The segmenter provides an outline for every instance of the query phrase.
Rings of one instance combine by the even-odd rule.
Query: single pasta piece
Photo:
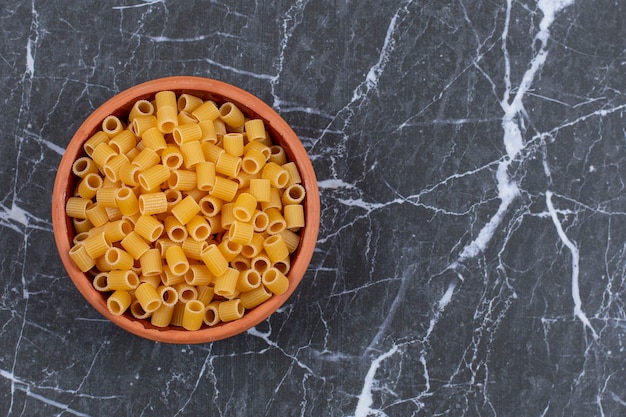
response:
[[[271,199],[271,184],[269,179],[259,178],[255,178],[250,180],[249,189],[249,193],[255,198],[257,202],[264,203],[268,203]]]
[[[96,173],[90,172],[85,174],[82,178],[83,178],[79,184],[77,189],[78,191],[78,195],[82,198],[91,200],[96,194],[98,189],[102,187],[103,183],[102,177]]]
[[[207,286],[198,286],[197,288],[198,292],[197,299],[202,302],[205,306],[208,306],[211,302],[214,296],[214,287],[206,285]]]
[[[266,135],[264,123],[261,119],[252,119],[244,122],[244,129],[246,133],[248,141],[252,142],[265,139]]]
[[[251,259],[257,256],[263,249],[263,244],[264,240],[263,236],[259,233],[254,233],[250,241],[246,244],[242,245],[241,250],[242,255],[246,257]]]
[[[234,181],[230,179],[219,176],[216,176],[214,186],[211,194],[215,197],[220,199],[223,201],[229,202],[233,200],[237,192],[238,184]]]
[[[279,233],[283,238],[288,248],[290,254],[294,252],[296,252],[295,251],[299,245],[300,241],[300,236],[296,233],[290,230],[286,229]]]
[[[169,216],[164,219],[164,225],[165,231],[170,240],[174,242],[181,243],[188,237],[188,232],[186,228],[175,216]]]
[[[244,141],[243,134],[239,133],[228,133],[223,136],[222,141],[223,148],[225,152],[233,156],[238,157],[242,156],[244,152]]]
[[[209,326],[213,326],[217,325],[220,321],[219,312],[219,307],[220,301],[214,301],[210,303],[206,306],[205,314],[203,320],[204,323]]]
[[[135,296],[139,302],[141,306],[146,313],[152,313],[158,309],[162,305],[162,301],[161,296],[157,293],[156,288],[152,285],[148,283],[142,283],[136,288],[135,292]]]
[[[82,244],[83,244],[86,252],[91,258],[95,259],[105,254],[107,250],[111,247],[111,243],[107,240],[104,231],[103,232],[90,234],[90,236],[85,239]]]
[[[203,104],[203,100],[196,96],[190,94],[182,93],[178,98],[177,103],[177,107],[179,112],[191,112]]]
[[[230,299],[234,298],[237,292],[237,288],[236,287],[239,276],[239,271],[233,268],[228,267],[225,272],[221,275],[216,277],[214,283],[214,289],[215,295],[221,296]]]
[[[244,245],[248,244],[252,239],[254,232],[254,228],[253,224],[240,221],[234,220],[231,225],[229,229],[228,237],[230,241]]]
[[[189,170],[172,170],[170,176],[168,180],[168,185],[170,189],[185,191],[189,191],[195,189],[197,183],[196,176],[196,172]]]
[[[93,135],[87,140],[83,146],[85,152],[89,158],[93,158],[93,153],[95,149],[99,144],[108,142],[109,138],[101,129]]]
[[[149,100],[140,99],[134,103],[129,113],[128,120],[132,121],[138,117],[145,117],[153,115],[155,110],[153,105]]]
[[[87,210],[93,203],[90,199],[78,197],[70,197],[66,203],[66,215],[69,217],[81,219],[87,219]]]
[[[212,283],[214,278],[209,269],[204,265],[190,265],[189,270],[185,273],[184,278],[185,282],[189,285],[198,287],[199,286],[207,286]]]
[[[254,269],[261,273],[265,272],[271,265],[271,262],[264,251],[261,251],[258,255],[251,259],[250,264],[250,268]]]
[[[124,237],[120,242],[123,248],[137,261],[144,253],[150,249],[150,245],[134,230],[133,230]]]
[[[207,120],[212,121],[216,119],[221,115],[217,106],[213,101],[208,100],[193,110],[192,109],[191,113],[198,121],[202,121]]]
[[[95,228],[103,225],[109,222],[108,214],[105,207],[96,202],[88,207],[86,211],[87,218]]]
[[[190,266],[188,260],[183,251],[182,247],[178,246],[171,246],[166,249],[165,257],[167,264],[170,268],[173,273],[177,275],[184,275],[188,270]]]
[[[195,165],[196,170],[197,186],[198,189],[204,191],[211,191],[214,187],[216,171],[215,170],[215,165],[213,162],[205,161],[204,162],[200,162]]]
[[[167,146],[166,141],[162,132],[156,126],[148,129],[142,134],[142,142],[146,148],[149,148],[156,152],[164,150]]]
[[[234,156],[224,152],[219,157],[215,163],[216,172],[230,178],[237,177],[241,168],[241,163],[242,159],[240,157]]]
[[[269,234],[277,234],[281,232],[287,228],[287,224],[283,216],[277,208],[272,208],[265,211],[269,217],[269,221],[267,229],[266,229]]]
[[[172,316],[170,321],[170,325],[175,326],[182,327],[183,320],[183,316],[185,308],[186,303],[184,303],[180,302],[175,305],[173,309]]]
[[[159,249],[151,248],[144,253],[139,259],[140,264],[143,277],[144,276],[156,276],[160,277],[162,272],[162,263]]]
[[[164,230],[164,225],[154,217],[150,215],[140,215],[140,216],[135,224],[135,231],[147,241],[150,242],[154,242],[160,237]]]
[[[261,202],[261,207],[263,211],[268,211],[269,209],[273,209],[282,210],[282,206],[280,190],[276,188],[271,187],[270,192],[270,196],[269,201],[265,202]]]
[[[252,269],[248,269],[240,272],[237,281],[236,288],[238,291],[245,292],[253,290],[261,285],[261,274],[257,271]]]
[[[237,256],[242,250],[242,245],[238,243],[231,241],[226,235],[218,245],[219,250],[227,261],[229,262]]]
[[[178,298],[181,303],[187,303],[193,300],[197,299],[198,292],[197,287],[186,284],[183,280],[183,282],[172,285],[178,293]]]
[[[101,272],[97,274],[94,277],[92,282],[95,289],[101,292],[108,292],[111,290],[108,286],[108,273],[106,272]]]
[[[125,154],[137,146],[135,135],[129,130],[124,130],[109,140],[108,144],[119,154]]]
[[[105,118],[102,123],[102,131],[110,138],[115,136],[124,130],[124,126],[120,119],[114,115],[110,115]]]
[[[171,322],[175,307],[173,305],[169,305],[162,303],[161,307],[152,313],[151,318],[151,324],[156,327],[164,327],[168,326]]]
[[[174,140],[179,146],[185,143],[188,143],[194,141],[199,141],[202,136],[202,130],[200,126],[196,123],[186,123],[188,124],[179,125],[173,129],[173,136]]]
[[[246,223],[251,221],[257,206],[257,200],[251,193],[243,193],[239,194],[234,203],[233,210],[233,215],[236,220]]]
[[[180,151],[183,157],[183,163],[187,169],[191,169],[199,163],[206,162],[204,154],[202,150],[202,146],[199,141],[194,141],[190,142],[186,142],[180,145]]]
[[[187,330],[193,331],[199,329],[202,325],[205,314],[205,306],[198,300],[191,300],[185,304],[182,326]]]
[[[262,178],[269,179],[273,187],[281,189],[285,187],[289,180],[289,174],[287,170],[283,168],[279,165],[273,162],[269,162],[265,164],[262,170]]]
[[[75,245],[70,249],[69,254],[70,257],[82,272],[86,272],[95,266],[96,263],[94,258],[91,257],[86,251],[84,244],[80,243]]]
[[[184,276],[175,274],[171,271],[170,267],[165,263],[162,267],[161,280],[163,285],[170,286],[175,286],[180,284],[184,284]]]
[[[171,214],[183,225],[188,223],[200,210],[200,206],[196,202],[190,195],[184,198],[171,209]]]
[[[281,166],[285,164],[287,161],[286,152],[285,154],[284,148],[278,145],[273,145],[269,147],[271,152],[269,159],[269,161]]]
[[[136,289],[139,284],[139,280],[138,276],[134,271],[130,270],[113,270],[109,272],[108,279],[108,285],[111,290],[123,290],[130,291]]]
[[[126,186],[121,187],[116,189],[115,198],[116,205],[125,216],[132,216],[139,212],[139,208],[138,199],[136,195],[132,190],[132,189]]]
[[[148,193],[142,194],[138,197],[138,201],[139,211],[142,215],[154,215],[166,213],[168,209],[167,195],[163,192],[156,192],[154,193]]]
[[[200,241],[205,241],[210,238],[211,232],[211,228],[210,224],[206,221],[204,217],[199,215],[195,215],[186,223],[186,227],[188,234],[193,240]]]
[[[286,224],[286,228],[290,230],[296,231],[305,226],[304,207],[300,204],[292,204],[284,206],[284,217]]]
[[[287,186],[289,186],[295,184],[301,184],[302,180],[298,169],[295,163],[293,162],[288,162],[282,165],[282,167],[289,172],[289,180],[287,184]]]
[[[280,234],[276,234],[268,237],[263,241],[263,247],[268,257],[272,263],[279,261],[289,256],[289,252],[286,244],[284,240]]]
[[[268,226],[269,224],[269,217],[266,212],[264,212],[260,210],[256,210],[252,220],[252,223],[254,227],[254,231],[258,233],[264,232]]]
[[[287,290],[289,286],[289,282],[287,277],[274,267],[270,267],[263,273],[262,278],[263,285],[270,291],[274,294],[279,295],[283,294]]]
[[[112,147],[106,142],[102,142],[95,147],[92,154],[92,159],[99,169],[103,168],[108,161],[115,156],[118,155]]]
[[[98,261],[102,261],[106,264],[98,267],[101,271],[120,270],[130,270],[134,264],[134,260],[131,255],[127,252],[123,250],[116,247],[109,247],[105,253],[102,257],[98,258],[97,263],[98,265]]]
[[[195,240],[191,238],[187,238],[182,242],[181,246],[184,252],[188,259],[201,260],[201,256],[202,252],[206,250],[209,244],[206,240]]]
[[[282,204],[286,206],[286,205],[299,204],[304,200],[305,196],[305,188],[300,184],[293,184],[288,186],[284,191],[281,198]]]
[[[135,165],[129,162],[130,163],[125,163],[120,166],[118,172],[119,180],[125,185],[131,187],[135,187],[139,185],[139,181],[138,177],[142,170],[138,165]]]
[[[218,277],[225,273],[228,268],[228,261],[226,260],[216,244],[210,244],[206,250],[201,254],[201,259],[209,269],[214,276]]]
[[[138,166],[142,170],[146,170],[151,167],[156,165],[162,160],[157,152],[157,151],[150,147],[145,146],[131,161],[132,164]]]
[[[222,121],[228,125],[232,127],[239,127],[244,124],[245,118],[243,114],[239,108],[234,104],[230,102],[224,102],[219,108],[219,114]]]
[[[219,303],[218,309],[220,320],[224,322],[228,322],[236,320],[242,318],[245,312],[245,309],[240,299],[233,299]]]
[[[130,305],[132,300],[131,296],[128,291],[122,290],[116,290],[107,298],[107,307],[110,313],[117,316],[121,316],[128,308]]]
[[[147,130],[153,128],[157,128],[157,120],[155,116],[151,114],[152,115],[141,115],[134,118],[131,123],[130,126],[131,131],[138,137],[142,137]]]
[[[239,298],[241,302],[245,309],[251,309],[263,303],[272,297],[272,294],[265,286],[261,285],[256,288],[249,291],[243,292],[240,294]]]

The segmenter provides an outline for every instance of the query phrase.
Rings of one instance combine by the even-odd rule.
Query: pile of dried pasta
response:
[[[128,311],[136,318],[149,320],[156,327],[177,326],[190,330],[239,319],[250,309],[287,290],[291,255],[299,245],[299,231],[305,224],[303,205],[305,192],[296,164],[288,161],[283,148],[273,143],[261,119],[247,119],[233,102],[218,103],[188,94],[177,95],[171,91],[160,91],[152,101],[138,100],[125,120],[112,115],[103,120],[101,129],[86,141],[84,148],[86,155],[73,162],[73,173],[80,179],[74,195],[67,200],[66,213],[72,219],[76,233],[69,256],[81,270],[92,274],[94,288],[108,295],[107,306],[112,314],[121,315]]]

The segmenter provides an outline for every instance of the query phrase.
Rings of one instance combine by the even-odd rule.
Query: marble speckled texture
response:
[[[84,3],[8,0],[0,6],[1,147],[0,224],[0,416],[521,416],[621,416],[626,414],[626,314],[626,127],[626,4],[618,1],[362,1],[190,2],[123,0]],[[255,329],[232,339],[204,345],[174,346],[139,339],[107,322],[81,298],[64,271],[55,248],[50,220],[50,197],[57,165],[73,132],[91,111],[116,93],[139,82],[168,75],[197,75],[220,79],[253,92],[275,108],[292,125],[311,154],[321,190],[322,222],[318,245],[304,282],[282,309]]]

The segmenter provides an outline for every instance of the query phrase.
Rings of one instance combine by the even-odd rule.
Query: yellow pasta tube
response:
[[[133,226],[131,222],[127,219],[119,219],[121,220],[110,221],[105,224],[104,231],[105,237],[108,241],[112,243],[121,241],[125,236],[133,230]]]
[[[190,112],[198,121],[208,120],[212,121],[216,119],[220,116],[219,110],[215,102],[211,101],[205,101],[205,102]]]
[[[206,161],[204,154],[202,150],[202,146],[199,141],[194,141],[190,142],[187,142],[180,145],[180,150],[182,154],[183,158],[183,162],[186,168],[190,169],[194,168],[197,164]]]
[[[177,275],[184,275],[188,270],[190,266],[187,258],[184,253],[183,249],[179,246],[171,246],[166,249],[165,257],[167,264],[173,273]]]
[[[89,158],[92,158],[95,149],[99,144],[108,142],[109,138],[104,132],[100,130],[94,134],[87,140],[83,146],[85,152]]]
[[[135,135],[129,130],[124,130],[109,140],[108,144],[119,154],[125,154],[131,150],[137,145]]]
[[[262,119],[249,119],[244,124],[244,129],[246,133],[248,141],[252,142],[265,139],[266,135],[264,123]]]
[[[201,260],[201,256],[202,252],[208,248],[208,243],[205,239],[200,241],[188,238],[183,241],[181,246],[184,252],[188,259]]]
[[[148,129],[143,132],[142,136],[142,142],[146,148],[149,148],[156,152],[160,152],[167,147],[166,141],[162,132],[156,126]]]
[[[218,143],[217,136],[214,123],[210,120],[204,120],[197,123],[202,131],[202,136],[200,140],[202,142]]]
[[[132,159],[131,164],[138,166],[142,170],[146,170],[151,167],[158,164],[161,159],[158,153],[153,149],[149,147],[145,147]]]
[[[87,175],[92,174],[98,174],[98,169],[94,161],[89,157],[79,157],[72,165],[72,171],[78,178],[84,179]]]
[[[211,227],[209,223],[201,216],[195,215],[187,222],[186,227],[188,232],[188,236],[197,241],[206,241],[210,237],[211,233]]]
[[[269,161],[281,166],[285,164],[287,161],[287,157],[283,147],[282,146],[276,145],[271,145],[270,148],[271,153],[270,154]]]
[[[200,210],[200,206],[196,202],[190,195],[184,198],[171,209],[171,213],[181,224],[185,224],[191,220],[194,216],[198,214]]]
[[[254,231],[258,233],[263,232],[265,231],[269,224],[269,217],[266,212],[258,210],[256,210],[254,215],[253,216],[252,223],[254,227]]]
[[[150,249],[150,245],[135,231],[133,230],[124,237],[120,242],[123,248],[137,261],[146,251]]]
[[[183,93],[178,97],[177,102],[177,107],[179,112],[185,111],[186,112],[191,112],[203,104],[203,100],[200,98],[191,94]]]
[[[173,307],[178,301],[178,293],[174,287],[170,286],[161,285],[156,288],[156,290],[160,297],[163,305],[169,306]]]
[[[102,130],[110,139],[124,130],[124,125],[118,117],[113,115],[109,115],[103,120],[102,125]]]
[[[252,224],[234,220],[230,226],[228,236],[230,241],[244,245],[248,244],[252,239],[254,232],[254,228]]]
[[[249,243],[242,245],[241,251],[242,255],[248,258],[253,258],[259,254],[263,249],[263,245],[264,239],[262,235],[258,233],[254,233]]]
[[[261,207],[264,212],[272,208],[282,210],[282,206],[281,197],[280,191],[276,188],[271,187],[270,192],[270,196],[269,201],[261,202]]]
[[[272,263],[279,261],[289,256],[289,252],[286,244],[284,240],[280,234],[276,234],[270,236],[265,239],[263,243],[263,247],[268,257]]]
[[[196,123],[186,123],[188,124],[179,125],[173,130],[172,134],[175,142],[179,145],[193,141],[199,141],[202,136],[202,130],[200,126]]]
[[[109,292],[110,290],[108,286],[108,272],[101,272],[97,274],[94,277],[92,282],[95,289],[101,292]]]
[[[173,308],[172,316],[170,321],[170,325],[175,326],[182,327],[183,316],[185,307],[185,303],[180,302],[176,304]]]
[[[176,109],[178,108],[177,98],[175,92],[168,90],[164,90],[156,93],[154,98],[156,107],[157,110],[164,107],[170,107]]]
[[[236,156],[231,155],[227,153],[222,153],[217,160],[215,164],[216,172],[228,177],[232,178],[237,176],[241,168],[241,158]]]
[[[132,121],[139,117],[147,117],[153,115],[155,110],[153,104],[149,101],[144,99],[140,99],[135,102],[132,107],[129,113],[128,120]]]
[[[252,269],[248,269],[243,271],[239,272],[238,282],[237,280],[236,288],[238,291],[245,292],[250,291],[260,286],[262,281],[261,274],[257,271]]]
[[[174,129],[178,126],[178,115],[176,107],[170,107],[168,106],[160,107],[157,105],[156,115],[157,119],[157,126],[160,131],[165,134],[172,133]]]
[[[125,185],[131,187],[135,187],[140,185],[138,176],[141,172],[141,168],[138,166],[131,163],[124,163],[119,167],[118,176],[120,181]]]
[[[146,313],[152,313],[158,309],[162,304],[162,300],[160,296],[157,292],[155,287],[148,283],[142,283],[136,288],[135,292],[135,296],[139,302],[141,306]]]
[[[244,116],[240,109],[232,102],[224,102],[219,108],[219,112],[221,120],[228,125],[232,127],[239,127],[243,125],[245,120]]]
[[[160,276],[162,272],[162,263],[159,249],[151,248],[144,253],[139,259],[141,270],[142,276]]]
[[[171,189],[184,191],[188,191],[193,190],[196,186],[196,172],[189,170],[172,170],[170,176],[168,180],[168,185]]]
[[[198,293],[197,298],[200,301],[206,306],[208,306],[211,302],[214,296],[214,288],[210,286],[198,286],[197,289]]]
[[[97,173],[90,172],[85,175],[80,182],[77,189],[78,195],[82,198],[87,199],[91,199],[96,196],[97,191],[103,184],[102,178]]]
[[[204,161],[198,163],[195,165],[197,185],[197,189],[204,191],[212,191],[215,181],[215,164],[212,162]]]
[[[266,163],[266,158],[264,154],[258,150],[254,149],[250,149],[243,155],[241,168],[245,172],[250,174],[254,174],[259,173]]]
[[[183,327],[187,330],[194,331],[199,329],[202,325],[205,313],[205,307],[200,301],[196,300],[192,300],[185,304],[185,307],[183,317]]]
[[[94,227],[98,227],[108,223],[109,219],[105,207],[96,202],[88,207],[86,211],[87,219],[91,222]]]
[[[305,196],[305,188],[300,184],[293,184],[286,187],[282,195],[281,200],[283,205],[300,204],[304,200]]]
[[[206,325],[211,326],[215,326],[220,322],[219,313],[219,307],[220,301],[213,301],[207,305],[203,321]]]
[[[292,204],[284,206],[283,213],[286,224],[286,228],[293,230],[298,230],[305,226],[304,207],[300,204]]]
[[[287,184],[289,180],[289,174],[287,170],[283,168],[279,165],[273,162],[269,162],[265,164],[262,170],[262,177],[270,180],[272,186],[280,189],[284,188]]]
[[[244,150],[244,154],[250,151],[254,150],[259,152],[263,154],[264,158],[263,162],[265,163],[268,161],[271,154],[271,150],[269,146],[262,140],[258,140],[252,141],[248,138],[249,142],[245,145]]]
[[[97,145],[93,151],[92,158],[94,162],[99,169],[103,168],[108,161],[115,156],[118,155],[112,147],[108,145],[108,143],[104,142]]]
[[[125,216],[132,216],[139,212],[138,198],[131,188],[126,186],[122,186],[116,190],[115,197],[116,205]]]
[[[230,262],[233,268],[238,269],[236,270],[242,271],[248,269],[250,269],[251,263],[251,259],[241,254],[235,256]]]
[[[130,270],[111,270],[108,275],[108,285],[111,290],[124,290],[128,291],[136,289],[139,284],[139,280],[138,276],[134,271]]]
[[[138,198],[139,212],[143,215],[155,215],[159,214],[166,213],[168,209],[168,204],[166,194],[163,192],[157,192],[155,193],[149,193],[141,194]]]
[[[139,276],[140,280],[140,286],[142,282],[143,283],[147,283],[156,288],[163,283],[162,282],[160,276],[161,275],[149,275],[147,276],[143,274],[140,266],[135,267],[137,268],[132,269],[137,273],[142,275]]]
[[[94,203],[89,199],[78,197],[70,197],[66,203],[66,215],[72,218],[87,219],[87,209]]]
[[[187,124],[195,124],[198,122],[197,121],[190,112],[183,111],[179,111],[178,116],[178,124],[179,126]]]
[[[279,270],[279,271],[285,275],[289,272],[291,265],[290,261],[290,257],[287,257],[283,259],[278,261],[277,261],[272,264],[272,266]]]
[[[184,284],[184,275],[178,275],[173,273],[167,264],[162,266],[161,281],[166,286],[176,286],[180,284]],[[178,287],[177,290],[178,292]]]
[[[190,265],[189,270],[184,274],[184,279],[187,284],[198,287],[199,286],[208,286],[212,282],[214,278],[209,269],[204,265]]]
[[[69,254],[70,257],[82,272],[86,272],[93,268],[96,264],[95,260],[88,254],[85,248],[84,244],[80,243],[75,245],[70,249]]]
[[[227,261],[229,262],[237,256],[242,250],[242,245],[238,243],[231,241],[228,236],[224,236],[221,241],[218,245],[219,250]]]
[[[179,301],[183,303],[186,303],[197,299],[198,292],[196,287],[185,283],[184,280],[182,282],[172,285],[178,293]]]
[[[188,232],[186,228],[175,216],[169,216],[164,219],[164,227],[167,235],[173,242],[182,243],[188,236]]]
[[[274,208],[270,208],[272,209],[265,210],[269,218],[269,223],[266,231],[271,234],[277,234],[287,228],[287,224],[283,216],[278,209]]]
[[[262,282],[265,287],[274,294],[279,295],[283,294],[289,287],[289,283],[288,278],[277,269],[273,267],[270,267],[263,273],[262,278]]]
[[[300,241],[300,236],[296,233],[290,230],[286,229],[278,233],[283,237],[283,238],[287,246],[290,253],[296,252],[295,251],[299,245]]]
[[[225,273],[228,267],[228,262],[223,255],[216,244],[209,244],[208,248],[201,254],[201,259],[209,269],[214,276],[218,277],[224,273]]]
[[[214,197],[218,198],[226,202],[229,202],[233,200],[237,192],[238,186],[237,182],[220,176],[216,176],[212,192],[211,193]]]
[[[144,190],[152,190],[156,189],[163,183],[169,179],[170,174],[170,170],[165,166],[161,164],[157,164],[147,169],[138,175],[139,182],[141,186]]]
[[[134,261],[131,255],[127,252],[123,250],[116,247],[111,247],[104,253],[103,258],[111,270],[129,270],[133,267]]]
[[[263,303],[272,297],[272,293],[264,286],[262,285],[254,289],[246,292],[242,292],[239,297],[244,308],[249,310]]]
[[[167,327],[171,322],[174,310],[174,305],[167,305],[163,303],[160,307],[152,313],[151,318],[151,324],[156,327]]]
[[[122,290],[116,290],[108,297],[107,302],[107,307],[110,313],[117,316],[121,316],[128,308],[130,305],[132,300],[131,296],[128,291]]]
[[[242,318],[245,312],[245,308],[242,304],[240,299],[234,299],[232,300],[224,301],[219,304],[218,308],[220,320],[224,322],[228,322],[236,320]]]
[[[226,230],[222,227],[221,216],[221,212],[211,217],[206,217],[207,222],[210,224],[211,228],[211,232],[214,234],[220,234]]]
[[[205,160],[211,162],[216,163],[221,155],[225,153],[224,149],[217,145],[211,142],[202,142],[201,146]]]
[[[257,206],[257,200],[251,193],[243,193],[239,194],[234,203],[233,208],[233,213],[234,219],[245,223],[250,222],[253,216]]]
[[[233,268],[228,267],[222,275],[215,277],[214,284],[214,289],[215,295],[221,296],[230,299],[236,295],[237,291],[236,287],[239,276],[239,271]]]
[[[271,262],[267,255],[263,250],[258,255],[250,260],[250,268],[256,270],[260,273],[264,272],[271,266]]]
[[[282,166],[289,174],[289,180],[287,184],[287,186],[289,186],[295,184],[301,184],[301,177],[298,169],[295,163],[293,162],[288,162],[282,165]]]
[[[227,153],[233,156],[240,157],[244,154],[244,141],[243,134],[239,133],[226,133],[222,138],[222,145],[226,153]]]
[[[116,207],[115,196],[116,188],[99,188],[96,193],[96,199],[98,203],[106,207]]]
[[[140,216],[135,224],[135,231],[146,240],[149,242],[154,242],[160,237],[164,230],[164,225],[158,220],[154,216],[144,214]]]
[[[107,179],[112,183],[116,183],[120,180],[119,175],[119,171],[122,166],[130,163],[128,157],[124,154],[117,154],[108,160],[103,167],[103,171]]]
[[[86,252],[91,258],[95,259],[99,257],[104,255],[107,250],[111,245],[109,241],[106,238],[104,232],[92,234],[82,242],[84,246]]]
[[[130,128],[133,133],[138,137],[142,137],[145,132],[149,129],[153,128],[157,128],[157,118],[153,115],[142,115],[134,118],[130,124]]]

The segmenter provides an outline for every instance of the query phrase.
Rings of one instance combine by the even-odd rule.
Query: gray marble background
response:
[[[601,0],[479,1],[297,1],[249,2],[115,0],[98,2],[5,0],[0,7],[1,147],[0,172],[0,415],[11,416],[621,416],[626,415],[626,282],[626,2]],[[136,338],[101,318],[81,297],[65,273],[54,244],[50,216],[51,191],[57,167],[69,139],[88,114],[113,95],[139,82],[170,75],[196,75],[218,79],[249,90],[275,108],[293,127],[310,153],[321,189],[322,219],[317,249],[302,285],[277,313],[256,328],[231,339],[203,345],[168,345]]]

